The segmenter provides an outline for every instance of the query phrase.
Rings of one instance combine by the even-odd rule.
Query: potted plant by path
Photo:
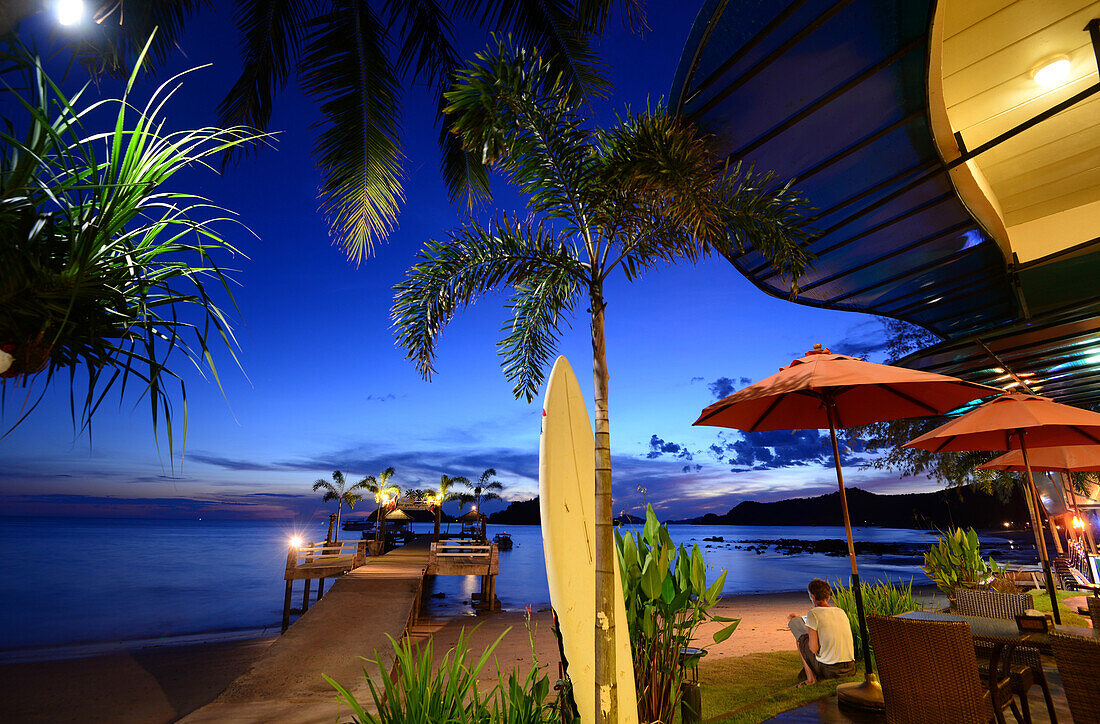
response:
[[[999,565],[990,557],[988,561],[981,559],[978,535],[973,528],[963,531],[960,527],[946,532],[941,532],[937,542],[924,556],[924,571],[948,597],[951,609],[955,607],[954,590],[959,587],[968,588],[988,588],[999,578],[1003,576],[1006,566]]]

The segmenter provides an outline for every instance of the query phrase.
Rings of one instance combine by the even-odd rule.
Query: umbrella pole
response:
[[[1051,567],[1045,544],[1045,537],[1042,530],[1041,522],[1033,517],[1032,524],[1034,530],[1038,531],[1039,539],[1039,553],[1044,570],[1048,593],[1051,601],[1053,617],[1055,624],[1061,624],[1060,615]],[[1041,503],[1035,487],[1027,451],[1024,433],[1020,430],[1018,434],[1020,442],[1022,455],[1026,472],[1029,494],[1033,497],[1034,505],[1034,516],[1041,515],[1040,509]]]
[[[837,690],[838,699],[845,703],[865,708],[877,709],[884,708],[884,700],[881,686],[873,670],[870,648],[870,640],[866,625],[861,585],[859,575],[839,453],[834,414],[834,401],[826,399],[826,409],[829,421],[832,447],[851,567],[851,583],[856,604],[858,623],[861,637],[865,667],[865,681],[859,684],[853,683],[838,685]]]

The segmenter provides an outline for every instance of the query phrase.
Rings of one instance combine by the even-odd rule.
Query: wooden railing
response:
[[[306,545],[288,547],[285,580],[331,577],[363,565],[366,559],[366,541],[353,541],[312,542]]]
[[[495,543],[480,540],[466,539],[452,539],[433,542],[430,549],[428,573],[440,575],[456,574],[489,575],[496,575],[498,570],[498,549]]]

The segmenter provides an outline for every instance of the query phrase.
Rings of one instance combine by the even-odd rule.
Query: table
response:
[[[996,644],[1011,644],[1036,648],[1048,654],[1051,650],[1049,633],[1028,632],[1024,633],[1020,632],[1014,620],[999,619],[932,612],[917,611],[901,614],[900,618],[935,621],[960,621],[969,624],[974,639]],[[1063,625],[1051,625],[1048,630],[1062,634],[1066,634],[1088,638],[1100,639],[1100,629]]]

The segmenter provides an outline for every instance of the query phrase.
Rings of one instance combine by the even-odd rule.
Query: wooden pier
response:
[[[495,578],[498,572],[498,554],[496,544],[470,541],[431,541],[424,538],[379,556],[366,556],[361,542],[320,544],[288,551],[285,608],[288,612],[293,580],[306,581],[305,599],[308,603],[311,581],[337,576],[328,590],[311,606],[304,604],[302,616],[243,674],[213,701],[180,721],[190,724],[204,724],[216,722],[308,724],[337,721],[338,708],[335,690],[321,677],[324,673],[349,689],[365,707],[372,701],[364,670],[380,688],[378,656],[384,669],[391,672],[394,662],[393,649],[386,635],[399,640],[416,620],[420,608],[425,575],[482,575],[482,599],[495,603]]]

